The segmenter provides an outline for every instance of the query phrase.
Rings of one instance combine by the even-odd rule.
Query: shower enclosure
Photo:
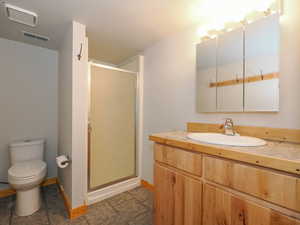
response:
[[[137,116],[137,73],[97,64],[90,64],[90,82],[89,121],[89,129],[88,134],[89,138],[88,151],[88,189],[91,191],[103,188],[137,176],[136,138]]]

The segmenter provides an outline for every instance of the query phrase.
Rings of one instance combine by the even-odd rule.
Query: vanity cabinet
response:
[[[205,156],[204,159],[204,178],[207,180],[241,192],[249,194],[256,197],[293,210],[300,212],[300,178],[282,173],[243,164],[231,161],[213,157]]]
[[[201,225],[202,213],[202,202],[201,198],[202,194],[202,182],[162,166],[156,163],[155,168],[155,225]]]
[[[292,174],[255,165],[223,158],[211,155],[203,148],[203,152],[193,151],[193,144],[189,144],[185,145],[178,141],[172,142],[160,140],[160,143],[154,143],[154,155],[155,159],[154,174],[155,196],[155,225],[300,225],[300,180],[298,175]],[[188,145],[189,150],[183,148]],[[169,146],[173,144],[178,147]]]
[[[264,207],[252,202],[243,199],[237,196],[213,186],[208,184],[204,184],[203,201],[203,225],[300,225],[299,221],[286,216],[269,208]]]
[[[202,173],[202,154],[199,154],[188,151],[185,151],[181,149],[168,146],[167,145],[155,144],[155,157],[156,161],[160,162],[181,170],[197,176],[201,177]]]

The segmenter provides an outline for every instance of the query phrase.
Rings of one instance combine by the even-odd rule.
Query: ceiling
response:
[[[94,59],[117,64],[137,54],[148,46],[166,36],[199,22],[199,18],[194,16],[191,10],[200,0],[47,0],[28,0],[24,1],[18,0],[8,0],[4,2],[38,13],[38,26],[34,28],[15,23],[6,18],[3,4],[0,9],[0,37],[23,42],[52,49],[58,49],[68,24],[73,20],[86,25],[89,42],[89,57]],[[46,42],[23,37],[21,31],[24,30],[29,31],[50,37],[50,41]]]

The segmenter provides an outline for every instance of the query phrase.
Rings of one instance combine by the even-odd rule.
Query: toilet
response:
[[[10,156],[11,162],[11,166],[8,171],[8,179],[9,183],[16,191],[16,214],[19,216],[26,216],[30,215],[39,210],[41,203],[40,189],[40,185],[45,178],[47,171],[47,164],[43,161],[44,157],[44,145],[45,141],[41,139],[39,140],[29,140],[17,142],[14,142],[9,145]]]

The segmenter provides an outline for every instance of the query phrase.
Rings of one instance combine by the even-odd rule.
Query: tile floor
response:
[[[14,212],[14,196],[4,198],[0,198],[0,225],[152,225],[152,214],[153,194],[147,190],[140,187],[95,204],[89,206],[87,214],[78,218],[73,220],[69,220],[64,206],[63,200],[58,190],[56,185],[51,185],[46,187],[42,188],[43,203],[41,209],[33,215],[26,217],[17,217]]]

